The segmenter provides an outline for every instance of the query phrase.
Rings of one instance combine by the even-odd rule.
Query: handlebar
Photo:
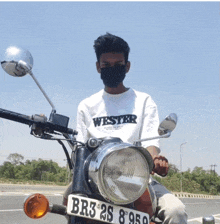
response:
[[[10,120],[25,124],[29,125],[33,125],[31,124],[36,123],[30,118],[32,117],[21,114],[11,111],[0,108],[0,117]]]
[[[29,116],[21,114],[11,111],[0,108],[0,117],[3,118],[17,122],[25,124],[30,126],[34,124],[35,124],[40,127],[49,131],[57,131],[63,133],[72,134],[76,134],[74,130],[70,128],[64,127],[58,124],[50,123],[52,122],[48,121],[43,122],[34,120],[34,116]]]

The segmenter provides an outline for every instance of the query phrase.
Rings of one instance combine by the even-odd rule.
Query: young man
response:
[[[130,49],[127,43],[119,37],[107,33],[107,34],[99,37],[95,42],[94,46],[97,58],[96,67],[104,84],[104,89],[84,100],[79,104],[77,114],[77,129],[78,133],[77,140],[85,143],[91,137],[101,138],[110,136],[121,138],[124,142],[133,143],[137,140],[158,135],[159,118],[158,117],[157,106],[149,95],[124,86],[123,81],[130,68],[130,63],[128,57]],[[181,224],[187,223],[187,216],[185,212],[185,207],[180,200],[174,196],[162,185],[152,179],[152,184],[155,190],[158,200],[158,216],[164,223]],[[141,143],[150,153],[154,160],[155,167],[153,171],[163,176],[167,175],[168,169],[168,162],[166,158],[160,155],[159,140],[152,140]]]

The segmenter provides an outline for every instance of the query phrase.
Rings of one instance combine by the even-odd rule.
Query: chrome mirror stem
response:
[[[171,132],[172,131],[166,133],[166,134],[159,136],[157,136],[149,138],[142,139],[134,142],[133,144],[136,146],[141,146],[141,142],[146,141],[157,139],[163,138],[167,138],[170,137],[171,133]]]
[[[51,106],[52,107],[52,111],[55,112],[56,112],[55,106],[54,105],[47,95],[45,91],[43,89],[38,81],[31,70],[28,71],[28,72],[35,82],[45,97]]]

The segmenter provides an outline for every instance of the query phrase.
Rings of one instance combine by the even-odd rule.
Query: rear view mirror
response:
[[[40,84],[37,80],[32,71],[33,63],[33,58],[31,54],[28,50],[24,50],[24,49],[13,46],[11,46],[7,48],[5,52],[5,60],[3,61],[1,61],[1,65],[4,71],[8,73],[10,75],[16,77],[22,77],[28,74],[32,77],[39,88],[47,100],[50,104],[52,108],[52,117],[55,112],[56,112],[55,107],[52,102],[49,98],[46,93],[43,89]]]
[[[159,136],[152,137],[138,140],[134,142],[134,145],[137,146],[141,146],[140,142],[147,141],[155,139],[166,138],[170,137],[171,133],[175,128],[177,123],[177,115],[174,113],[172,113],[164,119],[159,126],[158,130]]]
[[[7,48],[5,52],[5,60],[1,62],[2,68],[10,75],[17,77],[21,77],[27,74],[32,69],[33,65],[33,58],[30,52],[14,46],[10,46],[12,47]]]
[[[177,115],[174,113],[172,113],[166,117],[161,123],[159,126],[158,131],[158,132],[160,136],[168,133],[173,131],[175,129],[177,122]]]

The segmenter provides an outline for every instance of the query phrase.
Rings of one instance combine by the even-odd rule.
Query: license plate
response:
[[[114,205],[97,200],[76,195],[69,195],[68,197],[67,212],[68,215],[78,216],[90,219],[92,219],[108,223],[121,224],[149,224],[149,214],[145,213],[115,205]]]

